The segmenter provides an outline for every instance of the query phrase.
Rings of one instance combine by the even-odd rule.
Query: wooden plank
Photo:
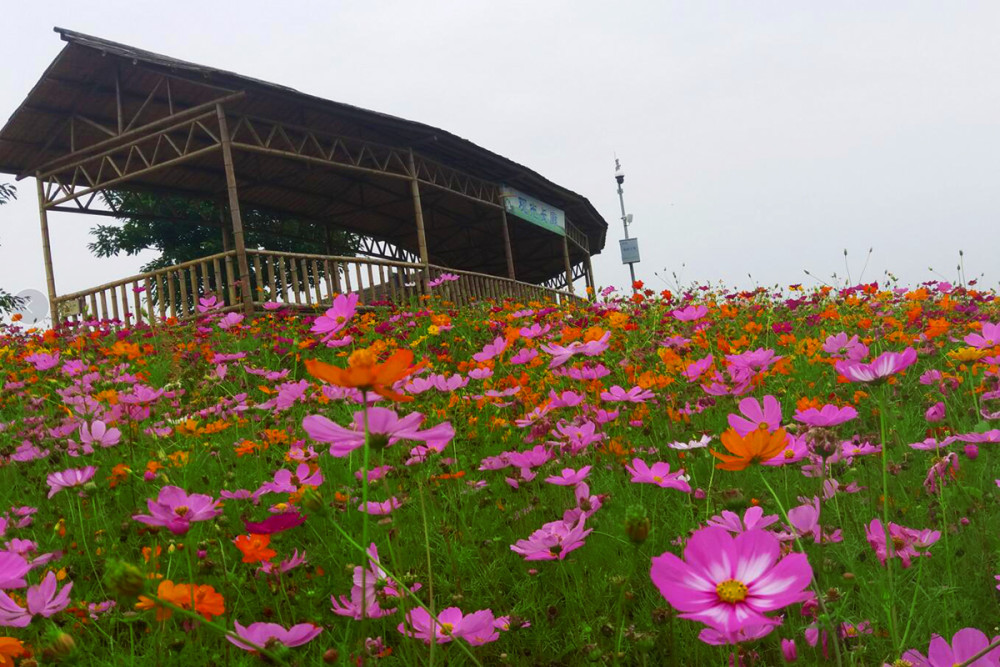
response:
[[[323,264],[324,276],[327,288],[327,291],[331,304],[334,298],[335,294],[331,272],[331,261],[328,259],[322,259]]]
[[[303,296],[306,305],[312,305],[312,301],[310,291],[310,284],[307,260],[302,259],[297,263],[300,265]]]
[[[223,278],[220,265],[218,258],[212,259],[213,275],[213,289],[216,296],[219,299],[224,303],[225,301],[225,297],[223,283]]]
[[[156,276],[157,284],[157,298],[159,309],[159,317],[161,322],[165,322],[167,318],[166,280],[162,274]]]
[[[271,256],[266,256],[265,261],[267,276],[267,282],[269,290],[269,296],[270,300],[277,301],[276,294],[275,269],[273,259]]]
[[[350,274],[350,262],[345,262],[343,276],[344,280],[345,294],[353,292],[352,288]]]
[[[101,315],[101,319],[105,321],[109,319],[108,307],[106,294],[105,290],[100,290],[99,295],[100,295]]]
[[[279,256],[275,256],[274,258],[276,270],[278,290],[280,295],[280,299],[276,298],[275,300],[287,303],[288,302],[285,273],[285,267],[283,258]]]
[[[291,284],[294,300],[297,305],[301,304],[300,283],[298,273],[297,263],[294,259],[290,259],[291,277]]]
[[[140,324],[143,320],[143,309],[141,305],[140,294],[139,290],[140,288],[138,281],[132,283],[133,301],[135,312],[135,321],[136,325]]]
[[[179,316],[182,318],[187,316],[189,312],[187,282],[185,278],[185,271],[182,269],[177,271],[177,280],[179,285],[180,291]]]
[[[253,256],[254,273],[252,282],[253,296],[253,301],[263,301],[264,275],[262,272],[261,259],[259,255],[255,254]]]
[[[357,281],[357,290],[359,299],[359,303],[368,303],[364,300],[363,283],[360,262],[355,262],[354,264]]]
[[[338,294],[342,294],[340,275],[340,264],[335,260],[328,260],[331,267],[331,273],[333,284],[334,292]]]
[[[376,301],[375,288],[375,281],[373,275],[373,264],[366,262],[367,273],[368,277],[369,285],[369,303]]]
[[[152,328],[156,322],[155,311],[155,304],[152,295],[152,284],[151,280],[148,276],[144,282],[146,301],[148,323]]]
[[[175,276],[171,273],[166,274],[166,278],[168,289],[169,299],[168,306],[169,304],[170,316],[173,318],[178,318],[177,297],[177,290]]]
[[[318,305],[323,303],[321,288],[321,281],[318,260],[314,259],[312,261],[312,271],[316,301]]]

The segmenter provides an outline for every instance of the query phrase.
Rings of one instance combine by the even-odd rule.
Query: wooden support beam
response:
[[[408,154],[410,171],[413,176],[410,183],[415,215],[420,261],[423,266],[423,287],[426,294],[429,291],[427,285],[429,281],[429,263],[424,224],[424,219],[420,196],[419,182],[415,165],[413,152],[411,149]]]
[[[569,251],[569,242],[567,236],[563,236],[563,252],[565,267],[566,283],[571,294],[574,293],[572,274],[572,270]]]
[[[586,271],[589,286],[593,292],[589,295],[591,299],[596,299],[596,284],[594,278],[591,256],[590,257],[589,253],[585,255]]]
[[[513,260],[512,249],[506,212],[506,208],[501,208],[501,215],[505,257],[507,266],[508,276],[512,280],[516,278]]]
[[[244,239],[244,233],[240,210],[232,152],[232,147],[224,107],[220,102],[216,107],[219,124],[220,139],[227,184],[227,188],[233,232],[233,239],[236,252],[243,303],[243,311],[246,316],[252,316],[254,308],[254,296],[251,291],[249,269]]]
[[[36,179],[42,240],[43,257],[46,274],[47,288],[53,328],[59,326],[59,313],[56,301],[56,289],[54,277],[46,208],[45,203],[45,196],[42,179]]]

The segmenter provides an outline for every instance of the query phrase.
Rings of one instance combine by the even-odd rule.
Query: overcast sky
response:
[[[608,245],[593,263],[599,284],[627,285],[618,247],[622,227],[613,174],[616,152],[626,172],[625,200],[643,256],[636,273],[651,286],[666,286],[654,273],[677,274],[682,282],[723,280],[732,285],[814,283],[802,269],[826,279],[845,275],[844,249],[856,282],[870,247],[874,250],[864,280],[884,279],[886,269],[909,285],[936,277],[929,266],[954,281],[961,248],[967,275],[995,287],[1000,277],[1000,2],[657,1],[399,2],[190,1],[16,2],[5,8],[0,33],[0,121],[8,118],[64,44],[51,27],[56,25],[296,88],[304,92],[438,126],[514,160],[587,197],[609,223]],[[0,208],[0,286],[15,292],[30,286],[45,291],[34,182],[21,181],[19,202]],[[86,249],[93,218],[56,213],[50,217],[58,292],[67,293],[131,274],[146,258],[96,259]]]

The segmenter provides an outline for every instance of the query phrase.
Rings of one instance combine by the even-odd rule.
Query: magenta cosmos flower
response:
[[[406,623],[400,623],[397,630],[407,636],[420,639],[429,644],[432,638],[438,644],[450,642],[454,638],[461,638],[476,646],[495,641],[500,637],[495,626],[495,617],[491,610],[480,610],[466,615],[457,607],[449,607],[438,613],[436,623],[424,608],[416,608],[406,613]]]
[[[244,627],[237,621],[234,625],[238,636],[242,639],[269,650],[279,645],[287,647],[299,646],[309,642],[321,633],[323,629],[310,623],[301,623],[286,629],[282,626],[274,623],[256,622]],[[252,646],[246,644],[228,634],[227,639],[239,648],[250,651],[257,650]]]
[[[570,552],[584,545],[584,539],[593,529],[584,529],[584,518],[575,522],[555,521],[544,524],[542,528],[532,533],[527,540],[519,540],[509,548],[513,551],[525,557],[525,561],[546,560],[564,560]]]
[[[955,633],[950,646],[944,638],[936,634],[932,637],[926,657],[916,650],[909,650],[901,657],[908,661],[915,667],[951,667],[962,664],[988,647],[992,642],[983,632],[974,628],[965,628]],[[970,667],[995,667],[1000,664],[1000,646],[970,664]]]
[[[174,486],[167,486],[162,488],[156,501],[148,498],[147,503],[150,515],[132,515],[134,520],[150,525],[167,527],[173,534],[181,535],[186,534],[192,522],[209,520],[219,515],[222,511],[218,503],[210,496],[203,494],[188,494],[181,488]]]
[[[339,295],[333,300],[332,307],[326,310],[324,314],[315,320],[310,332],[332,336],[344,328],[350,319],[354,316],[359,297],[356,293],[346,295]]]
[[[766,423],[770,432],[777,430],[780,426],[782,416],[781,405],[777,398],[767,394],[763,399],[763,404],[752,398],[743,398],[738,405],[743,417],[731,413],[728,417],[728,423],[741,437],[745,437],[750,433],[758,428],[761,423]]]
[[[0,590],[22,588],[26,586],[26,581],[24,577],[31,569],[31,566],[20,554],[9,551],[0,551]]]
[[[441,451],[454,436],[454,429],[449,422],[443,422],[429,429],[418,431],[424,419],[423,413],[415,412],[401,418],[391,409],[380,407],[370,407],[368,411],[368,432],[372,445],[377,448],[390,445],[402,440],[415,440],[425,442],[429,448]],[[304,429],[313,440],[331,443],[329,454],[335,457],[343,457],[364,445],[365,437],[365,418],[364,411],[357,411],[354,416],[351,428],[344,428],[322,415],[310,415],[304,418],[302,424]]]
[[[28,588],[25,598],[27,606],[23,607],[0,590],[0,625],[5,626],[22,628],[27,626],[36,614],[48,618],[67,607],[70,601],[69,595],[74,584],[70,583],[57,592],[57,580],[54,572],[49,572],[40,584]]]
[[[892,544],[892,556],[900,558],[904,568],[911,567],[911,558],[931,555],[926,552],[918,552],[917,548],[926,549],[938,541],[941,535],[939,531],[925,530],[920,531],[889,522],[889,539]],[[880,519],[874,518],[866,528],[866,537],[881,563],[885,566],[888,555],[885,527]]]
[[[545,481],[550,484],[564,486],[575,486],[583,482],[589,474],[592,466],[584,466],[579,470],[575,470],[571,468],[566,468],[562,470],[560,475],[555,475],[547,477]]]
[[[689,540],[684,552],[684,560],[668,552],[652,559],[651,578],[665,599],[680,612],[680,617],[700,621],[722,632],[735,633],[743,628],[780,622],[763,614],[812,598],[812,593],[808,589],[813,573],[805,554],[791,553],[780,559],[780,542],[773,534],[757,529],[749,530],[734,537],[722,528],[707,527],[696,531]]]
[[[631,466],[625,465],[626,469],[632,476],[631,482],[654,484],[662,488],[671,488],[690,493],[691,489],[683,469],[671,474],[669,462],[656,462],[651,466],[641,459],[634,458]]]
[[[983,322],[980,334],[973,333],[964,337],[964,342],[973,347],[979,349],[985,349],[994,347],[1000,345],[1000,324],[994,324]]]
[[[68,469],[60,472],[50,473],[47,477],[47,483],[50,488],[47,498],[51,498],[62,489],[81,486],[91,480],[94,476],[96,472],[96,468],[92,466],[88,466],[80,469]]]
[[[98,445],[105,448],[114,446],[118,444],[122,435],[120,430],[116,428],[108,428],[104,421],[96,420],[92,423],[88,425],[85,421],[80,427],[80,438],[83,445]]]
[[[754,529],[762,529],[775,523],[779,520],[779,515],[770,515],[764,516],[764,510],[758,506],[751,506],[745,512],[742,518],[737,514],[726,509],[720,514],[712,517],[706,522],[710,526],[722,528],[733,534],[739,534]]]
[[[670,311],[673,317],[680,321],[688,322],[692,321],[696,321],[706,316],[709,312],[707,307],[700,305],[689,305],[682,309]]]
[[[863,363],[855,361],[837,361],[834,368],[851,382],[876,382],[901,371],[917,362],[917,352],[912,348],[908,348],[901,353],[891,352],[885,352],[869,363]]]
[[[855,408],[848,406],[840,407],[828,404],[819,409],[813,408],[797,411],[794,416],[795,420],[810,426],[819,427],[828,427],[841,424],[856,418],[858,413]]]

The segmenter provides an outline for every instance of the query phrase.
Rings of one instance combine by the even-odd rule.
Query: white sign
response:
[[[620,246],[622,259],[622,263],[625,264],[639,263],[640,261],[638,242],[638,238],[620,239]]]
[[[502,186],[501,196],[503,200],[505,209],[509,213],[565,237],[566,232],[565,213],[561,210],[514,189],[508,186]]]

